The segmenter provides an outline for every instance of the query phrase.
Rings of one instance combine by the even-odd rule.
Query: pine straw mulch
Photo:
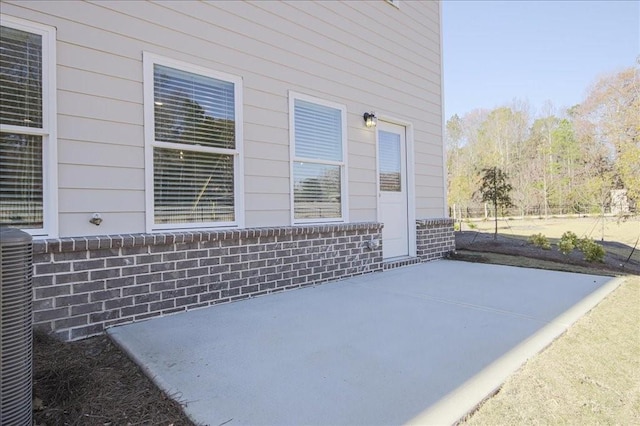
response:
[[[72,343],[63,343],[42,332],[35,332],[33,349],[34,353],[33,387],[34,407],[33,417],[34,425],[41,426],[74,425],[98,425],[102,426],[131,425],[194,425],[181,410],[180,405],[160,391],[142,372],[139,368],[104,335]]]
[[[588,262],[584,260],[581,252],[575,250],[567,256],[558,251],[556,240],[550,238],[551,250],[545,250],[528,243],[526,238],[499,234],[495,241],[493,233],[470,231],[455,231],[456,251],[451,258],[462,260],[488,263],[492,263],[490,254],[499,254],[516,257],[546,261],[544,268],[548,269],[549,265],[556,264],[558,269],[574,272],[585,272],[609,275],[626,274],[640,275],[640,246],[634,251],[632,247],[617,242],[603,241],[595,241],[604,247],[606,254],[603,262]],[[525,266],[536,267],[535,262]]]

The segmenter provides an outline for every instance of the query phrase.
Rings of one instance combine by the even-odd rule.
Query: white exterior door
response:
[[[409,255],[408,202],[406,144],[406,134],[405,127],[387,123],[379,122],[377,127],[378,141],[378,164],[379,220],[384,224],[382,235],[383,258],[387,259]]]

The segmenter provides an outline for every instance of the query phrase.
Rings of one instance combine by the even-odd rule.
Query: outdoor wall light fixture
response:
[[[377,120],[376,116],[374,112],[365,112],[363,116],[365,123],[366,127],[375,127],[377,124]]]

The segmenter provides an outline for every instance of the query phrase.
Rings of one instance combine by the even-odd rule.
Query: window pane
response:
[[[298,219],[321,218],[339,218],[342,216],[341,209],[341,167],[338,166],[310,163],[295,162],[293,171],[294,175],[294,217]]]
[[[341,111],[338,109],[324,106],[296,99],[294,116],[295,118],[295,153],[297,157],[301,157],[313,159],[336,161],[342,161],[342,134]]]
[[[155,64],[154,69],[154,98],[155,120],[155,141],[189,144],[231,149],[235,149],[235,114],[234,83],[219,80]]]
[[[8,133],[0,133],[0,224],[24,228],[43,228],[43,184],[42,161],[42,137]]]
[[[10,125],[29,127],[42,128],[42,36],[3,26],[0,31],[0,123]]]
[[[234,160],[232,155],[226,155],[157,148],[154,148],[154,186],[155,224],[206,222],[231,222],[235,220],[234,209]]]
[[[400,135],[393,133],[383,131],[379,131],[379,169],[380,191],[401,192],[401,156]]]

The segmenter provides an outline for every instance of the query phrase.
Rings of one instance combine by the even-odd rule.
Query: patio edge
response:
[[[474,411],[487,399],[496,393],[510,376],[523,366],[528,360],[543,351],[565,332],[572,325],[596,306],[624,282],[627,277],[615,277],[580,301],[516,347],[492,363],[487,367],[432,406],[406,423],[406,425],[453,425],[458,423],[466,416]]]

